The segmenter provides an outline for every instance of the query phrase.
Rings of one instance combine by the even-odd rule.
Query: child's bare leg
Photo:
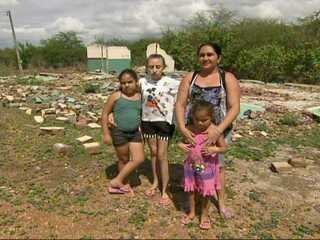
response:
[[[211,225],[209,217],[209,198],[207,197],[202,197],[201,211],[200,224],[200,228],[205,229],[207,229],[211,228]]]
[[[151,155],[152,168],[153,180],[152,186],[146,191],[147,195],[153,195],[158,187],[159,184],[158,183],[157,164],[157,139],[153,138],[152,138],[147,139],[147,140]]]
[[[219,209],[220,214],[221,214],[226,218],[231,218],[233,215],[232,210],[226,207],[225,202],[225,172],[224,168],[220,168],[221,187],[221,189],[219,190],[217,190],[218,201]]]
[[[132,160],[127,162],[123,167],[119,173],[115,178],[111,180],[110,185],[116,187],[122,187],[124,184],[125,178],[141,164],[144,160],[144,153],[143,144],[139,142],[130,142],[128,145],[129,150],[130,154],[131,152]]]
[[[162,140],[158,139],[158,148],[157,157],[159,162],[161,175],[162,190],[161,188],[162,197],[167,198],[168,198],[167,192],[167,188],[169,181],[169,173],[168,154],[168,149],[169,141],[165,140]]]
[[[115,148],[118,159],[118,175],[110,181],[111,186],[115,187],[119,187],[123,186],[124,183],[117,178],[119,174],[125,165],[129,162],[130,156],[129,147],[129,143],[119,146],[116,146]]]
[[[187,214],[181,219],[181,223],[183,224],[187,224],[195,218],[196,212],[196,198],[195,200],[196,193],[194,192],[190,192],[188,197],[189,201],[189,206],[190,210],[188,214]]]

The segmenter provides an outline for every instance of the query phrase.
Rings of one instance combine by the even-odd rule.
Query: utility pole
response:
[[[11,26],[12,32],[14,43],[15,48],[16,50],[16,54],[17,58],[18,66],[20,73],[23,73],[23,69],[21,63],[20,56],[17,44],[16,37],[15,33],[12,19],[10,10],[6,12],[9,17],[10,22]]]

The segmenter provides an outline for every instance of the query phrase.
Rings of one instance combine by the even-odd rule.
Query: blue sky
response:
[[[136,39],[147,36],[155,36],[161,34],[161,28],[168,26],[180,26],[190,17],[197,12],[206,11],[216,8],[221,4],[226,8],[236,12],[240,16],[266,18],[278,18],[290,21],[300,17],[312,14],[315,11],[320,9],[320,0],[266,0],[264,1],[258,0],[154,0],[52,0],[0,0],[0,48],[13,46],[10,26],[8,18],[5,13],[6,10],[11,10],[12,14],[18,41],[28,41],[38,45],[40,39],[45,39],[60,31],[67,31],[71,30],[76,31],[85,43],[93,42],[96,36],[103,36],[107,39],[115,38],[132,39]]]

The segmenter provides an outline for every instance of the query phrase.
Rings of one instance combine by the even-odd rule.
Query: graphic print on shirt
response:
[[[155,93],[156,89],[157,88],[149,88],[151,89],[147,89],[147,91],[149,94],[147,97],[147,103],[146,103],[148,107],[152,108],[156,108],[160,113],[161,115],[165,116],[165,114],[160,108],[159,103],[160,97],[158,100]]]

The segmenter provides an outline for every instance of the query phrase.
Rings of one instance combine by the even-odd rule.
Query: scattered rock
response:
[[[71,152],[73,148],[72,147],[71,145],[67,145],[62,143],[57,143],[53,145],[53,149],[56,153],[63,154],[67,154]]]
[[[292,158],[288,160],[288,163],[294,167],[299,167],[303,168],[307,166],[307,162],[303,159],[299,158]]]
[[[80,137],[75,140],[79,141],[81,143],[85,143],[93,139],[91,136],[86,135],[81,137]]]
[[[34,119],[37,123],[42,124],[44,122],[44,118],[41,116],[34,116]]]
[[[101,128],[101,125],[100,125],[96,123],[89,123],[87,126],[94,129]]]
[[[292,166],[286,162],[274,162],[272,163],[271,164],[271,170],[275,172],[281,173],[283,172],[287,172],[291,170],[292,168]]]
[[[48,133],[54,135],[61,135],[59,134],[63,135],[65,132],[65,128],[63,127],[40,127],[41,133]]]
[[[89,154],[94,155],[92,154],[97,154],[101,152],[100,145],[100,143],[98,142],[94,142],[90,143],[87,143],[83,144],[84,147]]]

